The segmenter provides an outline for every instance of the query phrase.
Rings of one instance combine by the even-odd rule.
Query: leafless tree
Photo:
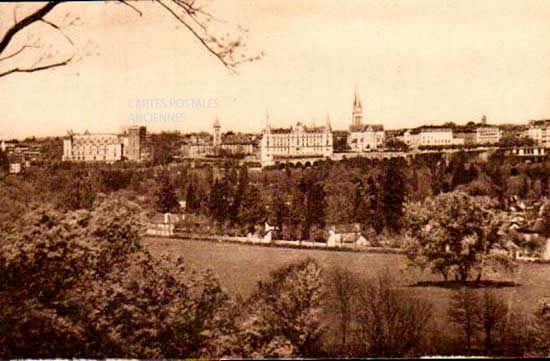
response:
[[[66,30],[70,27],[78,24],[80,18],[68,13],[60,20],[51,20],[50,16],[60,5],[69,0],[55,0],[40,4],[31,11],[21,11],[19,4],[12,5],[12,21],[10,26],[0,32],[0,64],[4,69],[0,71],[0,78],[16,73],[30,73],[64,66],[81,58],[74,41]],[[234,71],[237,65],[246,62],[257,60],[262,55],[250,56],[243,52],[247,30],[239,26],[232,33],[219,34],[213,24],[221,22],[204,7],[202,0],[153,0],[195,37],[204,48],[215,57],[226,67]],[[144,16],[137,1],[121,0],[115,0],[131,9],[138,16]],[[51,35],[63,40],[68,51],[61,51],[57,45],[49,44],[44,39]],[[29,29],[36,25],[44,26],[39,31],[39,36],[29,34]],[[22,64],[21,55],[34,60],[27,64]],[[7,9],[10,4],[2,4],[2,9]],[[25,41],[21,39],[26,33],[27,37]],[[24,55],[32,50],[33,55]],[[5,16],[7,10],[2,10]]]
[[[485,345],[487,352],[491,353],[493,351],[495,332],[499,327],[504,326],[508,312],[508,308],[505,302],[496,295],[494,291],[490,290],[486,290],[483,295],[482,301],[478,311],[478,316],[481,328],[482,328],[485,334]]]
[[[359,336],[365,347],[364,351],[367,355],[377,357],[397,357],[410,356],[414,353],[415,347],[421,343],[432,315],[432,305],[414,294],[396,287],[394,280],[384,273],[372,280],[367,281],[359,297],[360,303],[357,317],[359,324]]]
[[[467,351],[470,352],[472,345],[472,340],[476,335],[480,328],[479,315],[479,298],[473,290],[465,287],[457,290],[452,294],[450,306],[448,310],[449,319],[454,323],[461,327],[463,331],[467,347]]]
[[[327,304],[329,313],[334,314],[338,324],[338,328],[340,333],[342,350],[346,350],[348,338],[348,334],[351,328],[357,306],[357,301],[359,294],[360,282],[354,274],[347,269],[337,266],[328,270],[328,300]]]

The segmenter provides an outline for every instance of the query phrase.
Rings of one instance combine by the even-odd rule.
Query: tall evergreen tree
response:
[[[242,211],[240,216],[241,220],[241,224],[247,224],[251,229],[256,225],[261,224],[265,221],[266,215],[266,211],[263,205],[259,189],[255,186],[252,185],[248,187],[248,191],[244,195],[242,203]]]
[[[282,231],[286,220],[288,218],[290,211],[286,203],[285,202],[285,198],[277,194],[273,199],[272,206],[272,220],[274,224],[278,229]]]
[[[186,208],[191,212],[195,212],[201,207],[199,206],[197,196],[193,180],[191,180],[188,187],[186,197]]]
[[[228,212],[227,212],[229,204],[229,194],[228,185],[225,179],[219,180],[216,179],[212,188],[210,202],[210,207],[211,215],[213,219],[220,223],[225,221],[228,217]]]
[[[399,232],[401,228],[401,224],[403,213],[403,206],[405,199],[406,193],[404,177],[401,171],[402,164],[400,164],[399,160],[394,158],[387,161],[382,182],[383,196],[384,212],[383,214],[387,228],[394,232]]]
[[[417,167],[413,165],[413,170],[411,182],[411,186],[410,187],[413,198],[414,199],[418,199],[421,197],[418,195],[420,186],[419,183],[419,178],[417,170]]]
[[[239,218],[241,211],[241,207],[244,196],[247,191],[248,183],[248,167],[244,164],[240,169],[238,179],[239,177],[237,188],[234,195],[230,210],[230,217],[232,224],[240,223]]]
[[[9,161],[6,153],[1,150],[0,151],[0,171],[3,171],[8,172],[9,170]]]
[[[156,193],[156,207],[159,212],[164,213],[172,212],[178,210],[179,204],[174,186],[172,184],[169,178],[163,175],[160,180],[160,186]]]
[[[452,176],[451,181],[451,189],[453,190],[461,184],[465,184],[469,182],[468,176],[466,168],[466,161],[465,152],[461,151],[456,154],[452,159],[451,163],[449,166],[449,170]]]
[[[303,179],[297,186],[292,187],[293,192],[290,210],[290,224],[294,239],[301,238],[301,236],[298,232],[299,227],[305,223],[306,217],[306,210],[305,205],[306,201],[306,197],[304,193],[305,187],[302,186]]]

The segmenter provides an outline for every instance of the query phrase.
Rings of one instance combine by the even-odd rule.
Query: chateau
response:
[[[279,159],[281,160],[298,157],[330,157],[333,153],[333,135],[329,120],[328,118],[325,127],[307,127],[298,121],[295,126],[288,128],[276,128],[272,129],[268,121],[262,135],[260,150],[260,161],[264,164],[269,164],[274,162]]]
[[[134,126],[129,128],[124,134],[115,134],[111,133],[103,134],[92,134],[87,131],[83,134],[78,134],[70,133],[63,141],[63,161],[77,161],[92,162],[96,161],[107,162],[113,162],[123,160],[141,161],[143,157],[143,146],[145,141],[146,131],[146,127],[142,126]]]

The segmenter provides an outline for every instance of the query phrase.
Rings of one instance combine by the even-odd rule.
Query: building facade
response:
[[[455,139],[455,141],[459,142],[461,141],[457,141],[457,139],[462,139],[463,144],[466,145],[473,145],[477,143],[477,132],[473,130],[467,129],[460,129],[458,130],[453,130],[453,136]]]
[[[476,128],[476,138],[475,142],[480,145],[485,144],[497,144],[500,140],[502,135],[501,130],[497,127],[486,126],[484,127],[480,127]]]
[[[375,150],[383,146],[385,138],[385,134],[383,125],[363,125],[363,108],[360,99],[356,91],[354,95],[354,99],[352,107],[352,121],[349,129],[350,133],[347,139],[347,144],[352,152],[362,152]]]
[[[143,158],[143,147],[146,131],[146,127],[131,127],[123,134],[92,134],[87,131],[82,134],[71,134],[63,139],[63,150],[62,161],[89,162],[113,162],[122,160],[141,161]]]
[[[544,120],[533,120],[529,122],[529,126],[527,130],[527,136],[535,141],[537,145],[544,147],[550,147],[550,119],[546,119]]]
[[[383,147],[385,139],[385,134],[383,125],[367,125],[362,127],[357,130],[357,127],[351,127],[352,129],[356,129],[356,131],[351,131],[348,137],[348,145],[352,152],[362,152],[375,150]]]
[[[307,127],[299,122],[294,126],[289,128],[272,129],[269,122],[263,131],[262,138],[260,142],[260,161],[264,164],[271,164],[277,159],[304,157],[330,157],[333,153],[333,141],[332,130],[328,120],[326,126],[322,127]]]
[[[403,134],[397,137],[399,139],[412,148],[416,148],[420,146],[437,146],[442,147],[446,146],[461,145],[465,144],[465,138],[457,137],[454,135],[452,129],[440,127],[420,127],[422,128],[411,129],[404,131]]]
[[[226,134],[223,139],[220,145],[220,149],[231,154],[251,155],[256,153],[256,144],[254,140],[247,136],[242,134]]]
[[[442,146],[453,145],[455,141],[454,142],[453,131],[449,128],[422,128],[419,135],[420,139],[420,146]]]
[[[257,142],[248,135],[239,133],[238,135],[231,132],[222,135],[220,121],[217,118],[213,124],[213,132],[211,136],[205,137],[194,137],[189,144],[184,145],[182,150],[185,156],[192,157],[221,156],[229,154],[250,155],[255,154],[257,149]]]

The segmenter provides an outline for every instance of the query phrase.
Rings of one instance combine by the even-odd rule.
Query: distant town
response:
[[[356,92],[353,100],[350,125],[348,130],[333,130],[328,114],[324,126],[311,126],[298,122],[290,128],[279,128],[266,116],[264,129],[259,133],[241,133],[230,130],[222,131],[222,123],[217,117],[213,123],[211,132],[183,133],[176,131],[167,131],[160,134],[148,134],[146,126],[130,126],[120,133],[76,133],[69,131],[67,136],[42,139],[31,137],[23,140],[5,139],[1,141],[1,150],[8,156],[10,173],[19,173],[33,164],[41,163],[47,160],[60,160],[70,162],[87,162],[150,161],[159,156],[158,152],[171,152],[168,156],[174,160],[211,160],[227,158],[240,160],[253,168],[260,168],[290,164],[294,166],[309,166],[319,160],[327,159],[340,160],[346,157],[364,156],[369,157],[390,157],[423,152],[495,147],[511,149],[511,154],[523,157],[530,161],[546,157],[545,149],[550,143],[550,119],[529,120],[527,124],[490,124],[485,114],[478,122],[470,121],[463,125],[447,122],[440,125],[424,125],[409,129],[385,130],[383,124],[371,124],[365,120],[361,100]],[[170,138],[170,149],[154,146],[162,137]]]

